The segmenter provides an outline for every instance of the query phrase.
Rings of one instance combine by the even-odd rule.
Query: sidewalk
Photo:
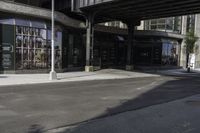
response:
[[[50,81],[49,78],[49,74],[1,74],[0,77],[0,86],[15,85],[36,84],[43,83],[50,83],[63,82],[82,81],[100,80],[113,79],[120,79],[146,77],[158,76],[160,75],[151,74],[136,72],[132,72],[120,70],[110,69],[104,69],[106,70],[102,70],[95,72],[75,72],[59,73],[57,74],[58,80]]]
[[[199,78],[200,74],[200,69],[191,69],[190,73],[188,73],[186,69],[173,69],[169,70],[163,70],[157,71],[157,74],[165,75],[174,76],[188,76],[197,77],[198,76]]]

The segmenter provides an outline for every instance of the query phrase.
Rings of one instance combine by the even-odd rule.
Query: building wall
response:
[[[181,43],[181,48],[180,63],[181,68],[182,67],[186,67],[186,55],[185,44],[185,40],[183,39]],[[182,19],[182,28],[181,33],[182,35],[186,35],[187,31],[187,16],[183,16]]]
[[[181,33],[184,37],[189,31],[194,31],[196,37],[200,38],[200,24],[199,26],[200,20],[200,14],[197,14],[195,15],[182,16],[182,28]],[[194,68],[200,68],[200,51],[199,53],[200,47],[200,40],[199,38],[197,42],[196,42],[194,51],[195,57],[195,61]],[[185,69],[186,65],[186,54],[185,41],[183,38],[183,41],[181,43],[181,53],[180,66],[184,67]]]
[[[199,38],[196,44],[195,51],[195,55],[196,59],[195,66],[196,68],[200,68],[200,38]],[[195,30],[194,31],[196,36],[200,37],[200,24],[199,26],[200,22],[200,14],[197,14],[195,17]]]
[[[63,55],[65,54],[66,55],[66,59],[63,58],[63,63],[65,60],[65,68],[83,66],[85,62],[84,52],[82,51],[85,51],[85,36],[83,31],[83,33],[79,33],[80,30],[85,28],[84,21],[83,23],[79,21],[70,18],[64,14],[57,11],[55,15],[56,21],[64,27],[70,28],[73,30],[66,30],[66,32],[62,35],[64,35],[63,40],[64,38],[63,45],[64,43],[63,51]],[[160,36],[164,36],[173,40],[173,39],[179,42],[181,45],[180,60],[179,58],[180,63],[179,65],[184,67],[186,62],[186,57],[184,45],[184,39],[183,42],[181,37],[177,37],[177,35],[186,35],[188,27],[188,21],[187,16],[184,16],[179,18],[183,21],[177,25],[181,26],[177,33],[176,27],[176,23],[173,17],[169,18],[162,19],[158,19],[164,22],[161,28],[160,29],[157,25],[158,28],[153,30],[154,33],[153,35],[151,31],[145,31],[148,30],[152,30],[147,24],[149,23],[146,23],[151,21],[152,20],[142,21],[140,26],[136,27],[137,30],[145,30],[142,34],[138,33],[142,36],[148,36],[149,38],[153,37],[154,38],[159,38]],[[49,21],[51,18],[51,11],[46,9],[31,6],[15,3],[10,2],[0,1],[0,11],[5,12],[7,12],[11,14],[25,14],[20,16],[30,18],[34,17],[38,20],[42,20]],[[119,21],[115,21],[113,22],[109,22],[101,25],[115,27],[115,29],[119,29],[120,28],[126,31],[127,27],[125,24]],[[200,15],[196,15],[195,28],[195,34],[199,36],[200,38],[200,25],[198,25],[200,22]],[[197,43],[199,46],[197,51],[196,49],[196,67],[200,67],[200,56],[199,52],[200,46],[200,41],[199,39]],[[168,26],[172,27],[172,30],[168,30],[167,27]],[[119,33],[115,35],[117,36],[120,35],[119,30],[115,30]],[[112,32],[108,30],[107,32],[111,33]],[[74,29],[79,29],[76,31],[72,29]],[[165,31],[163,32],[158,32],[156,31]],[[167,24],[172,24],[172,26],[171,26]],[[160,22],[156,20],[156,22],[158,22],[159,23]],[[168,35],[170,34],[174,36],[172,36]],[[79,61],[77,60],[82,60],[78,63]]]
[[[136,29],[139,30],[144,30],[145,29],[144,25],[145,27],[145,21],[141,21],[141,25],[139,27],[138,25]]]

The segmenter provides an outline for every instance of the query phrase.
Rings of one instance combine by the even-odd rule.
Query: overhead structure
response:
[[[134,66],[133,54],[134,44],[134,32],[135,26],[140,25],[140,20],[153,19],[167,17],[178,16],[190,14],[200,13],[200,0],[55,0],[55,10],[63,13],[68,15],[69,17],[73,17],[74,19],[85,20],[87,29],[86,34],[86,71],[93,71],[93,65],[94,61],[93,57],[94,35],[94,25],[97,23],[117,20],[126,23],[128,28],[127,53],[126,65],[127,70],[132,70]],[[53,0],[13,0],[9,2],[17,2],[31,5],[49,9],[52,9],[52,29],[54,25],[54,6]],[[50,79],[56,79],[56,75],[54,66],[55,62],[54,57],[52,56],[52,68]],[[54,39],[52,36],[52,54],[54,56]],[[55,15],[55,19],[57,19],[57,15]],[[52,35],[54,31],[52,30]]]
[[[86,13],[90,13],[92,12],[96,14],[96,19],[100,21],[101,19],[101,21],[109,19],[118,20],[122,20],[136,18],[143,20],[150,19],[166,17],[176,16],[199,13],[200,11],[200,1],[198,0],[72,0],[73,9],[76,11],[80,11]]]
[[[134,67],[133,55],[134,43],[134,32],[135,26],[140,25],[140,21],[142,20],[176,16],[191,14],[200,13],[200,0],[73,0],[71,1],[72,11],[73,11],[85,16],[87,23],[87,43],[86,41],[87,46],[86,51],[87,55],[86,64],[86,71],[92,70],[93,65],[92,63],[93,57],[92,53],[93,47],[93,25],[96,23],[118,20],[123,22],[127,24],[128,30],[127,53],[127,63],[126,69],[131,71]]]

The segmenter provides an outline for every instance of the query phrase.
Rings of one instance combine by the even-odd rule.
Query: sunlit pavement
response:
[[[158,76],[160,75],[147,73],[141,72],[130,72],[122,70],[108,69],[104,69],[106,70],[102,70],[94,72],[83,72],[85,71],[78,72],[74,72],[58,73],[57,76],[57,80],[50,81],[49,78],[49,74],[0,74],[0,86],[6,86],[11,85],[9,86],[16,85],[23,85],[32,84],[51,83],[67,82],[82,81],[88,81],[112,79],[123,79],[132,78],[149,77],[153,77]]]

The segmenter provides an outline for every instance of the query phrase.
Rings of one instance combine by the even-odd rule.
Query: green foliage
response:
[[[191,54],[189,53],[194,53],[195,45],[195,44],[198,39],[198,37],[193,33],[195,32],[191,31],[187,33],[185,37],[185,41],[186,53]]]

